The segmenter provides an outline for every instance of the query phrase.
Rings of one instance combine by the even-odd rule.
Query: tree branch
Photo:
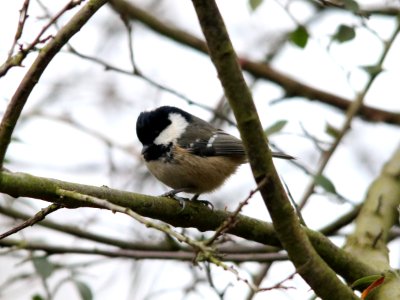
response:
[[[44,243],[27,241],[25,240],[5,239],[0,241],[0,247],[14,247],[19,249],[43,251],[48,255],[61,254],[75,254],[98,255],[115,258],[146,259],[161,259],[166,260],[193,261],[197,255],[193,251],[187,250],[166,250],[162,251],[152,250],[108,250],[96,248],[80,247],[70,247],[49,245]],[[220,260],[239,263],[246,262],[267,262],[284,261],[288,259],[287,255],[282,253],[224,253],[222,252],[217,254],[220,255]]]
[[[390,269],[389,254],[389,250],[387,246],[389,239],[389,230],[398,222],[400,202],[400,146],[383,168],[379,177],[370,185],[362,208],[356,220],[356,226],[354,232],[348,238],[345,247],[347,251],[356,255],[366,264],[379,269],[379,274],[383,274],[384,278],[383,284],[373,290],[370,296],[368,293],[368,299],[377,300],[396,299],[400,297],[400,276],[399,272]]]
[[[85,201],[79,201],[65,197],[61,197],[55,192],[59,189],[74,191],[107,200],[118,205],[129,208],[143,216],[161,220],[174,226],[183,227],[194,227],[201,231],[208,231],[217,229],[231,216],[230,212],[216,210],[212,211],[201,204],[188,202],[183,211],[176,200],[163,197],[155,197],[122,191],[109,188],[84,185],[34,176],[23,173],[13,173],[3,170],[0,174],[0,191],[14,197],[28,197],[60,204],[67,208],[88,207],[95,207],[92,203]],[[376,274],[378,270],[361,262],[356,258],[334,245],[323,235],[308,229],[307,234],[320,255],[340,275],[350,282],[367,275]],[[272,246],[281,247],[272,224],[238,214],[235,226],[229,229],[228,233],[249,240]]]
[[[328,266],[315,251],[301,226],[298,218],[287,196],[272,162],[271,151],[266,147],[267,143],[251,94],[244,80],[243,75],[220,13],[214,0],[193,0],[194,5],[200,24],[208,45],[210,57],[214,64],[228,100],[236,118],[243,143],[252,169],[253,175],[257,183],[267,180],[265,184],[260,186],[260,191],[272,219],[274,227],[281,242],[288,254],[297,271],[318,295],[324,299],[357,299],[351,289],[342,283]],[[329,285],[324,284],[329,281]]]
[[[346,250],[358,256],[365,263],[371,265],[384,271],[390,268],[387,245],[390,228],[398,222],[398,214],[397,209],[400,204],[400,146],[395,153],[383,168],[379,177],[371,184],[366,196],[363,206],[356,220],[356,227],[353,234],[349,235],[345,248]]]

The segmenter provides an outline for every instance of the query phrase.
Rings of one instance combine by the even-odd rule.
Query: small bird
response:
[[[197,117],[178,108],[170,106],[162,106],[151,111],[142,112],[138,117],[136,125],[136,133],[143,146],[141,153],[150,172],[160,181],[173,189],[162,196],[175,197],[176,193],[184,192],[194,194],[192,200],[197,200],[200,194],[213,191],[222,185],[226,179],[232,175],[240,165],[247,162],[245,151],[241,140],[219,129],[214,128],[211,124]],[[289,155],[278,152],[272,152],[273,157],[285,159],[294,159]],[[184,202],[178,199],[183,207]]]

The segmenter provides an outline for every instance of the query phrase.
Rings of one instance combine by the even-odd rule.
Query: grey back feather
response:
[[[236,157],[245,156],[245,152],[243,144],[241,140],[219,129],[214,128],[211,124],[199,118],[192,116],[193,120],[191,127],[188,127],[184,134],[177,141],[180,147],[184,148],[192,154],[205,157],[210,156],[231,156]],[[275,157],[285,159],[294,159],[293,157],[281,152],[272,152],[272,156]]]

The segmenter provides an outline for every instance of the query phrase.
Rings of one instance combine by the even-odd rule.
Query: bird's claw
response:
[[[181,208],[182,209],[178,212],[182,212],[185,209],[186,205],[186,201],[190,201],[189,200],[188,198],[179,197],[175,195],[172,198],[178,201],[179,204]]]
[[[180,212],[183,211],[186,205],[186,201],[190,201],[188,200],[190,199],[177,196],[175,191],[174,190],[167,192],[161,195],[161,197],[167,197],[175,200],[178,201],[179,204],[181,208]]]
[[[191,201],[195,202],[196,201],[197,201],[204,205],[208,207],[212,210],[214,210],[214,207],[212,203],[206,200],[198,200],[198,199],[200,195],[201,194],[195,194],[191,199]]]
[[[214,205],[210,202],[206,200],[200,200],[196,199],[198,200],[192,200],[195,201],[199,202],[207,207],[209,207],[213,212],[214,208]]]
[[[164,197],[175,198],[177,193],[175,190],[170,190],[172,191],[169,191],[160,195],[160,197]]]
[[[184,210],[186,206],[186,201],[198,202],[208,207],[212,210],[214,210],[214,207],[212,203],[206,200],[198,200],[198,196],[200,195],[195,194],[191,199],[177,196],[177,191],[173,190],[160,195],[163,197],[166,197],[171,198],[179,202],[179,204],[181,208],[180,212]]]

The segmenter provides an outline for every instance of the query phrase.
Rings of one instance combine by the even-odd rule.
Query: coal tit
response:
[[[192,200],[196,200],[200,194],[213,191],[222,185],[227,178],[234,173],[239,166],[247,161],[243,144],[241,140],[219,129],[214,128],[211,124],[178,108],[169,106],[163,106],[154,110],[143,112],[139,115],[136,125],[136,131],[138,138],[143,145],[142,154],[146,165],[150,172],[159,180],[174,190],[163,195],[172,196],[180,192],[195,194]],[[272,152],[273,157],[288,159],[294,158],[283,153]]]

